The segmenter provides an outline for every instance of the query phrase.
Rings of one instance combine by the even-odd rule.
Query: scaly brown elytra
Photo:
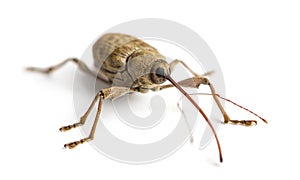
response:
[[[135,92],[146,93],[150,90],[157,91],[172,87],[175,87],[184,94],[202,115],[210,127],[215,137],[218,146],[220,162],[223,162],[221,147],[216,133],[208,118],[202,110],[192,98],[180,86],[194,88],[198,88],[201,84],[209,86],[213,97],[224,117],[224,123],[239,124],[239,125],[250,126],[258,124],[255,120],[231,120],[222,106],[218,98],[220,98],[230,102],[248,111],[267,123],[267,121],[253,112],[223,97],[216,93],[214,87],[205,76],[209,74],[199,75],[191,69],[182,61],[177,59],[168,64],[164,56],[159,53],[156,49],[143,41],[129,35],[113,33],[102,35],[93,45],[93,51],[94,65],[99,71],[97,72],[90,69],[88,67],[84,62],[76,58],[69,58],[56,65],[46,68],[30,67],[26,70],[49,74],[69,62],[73,62],[78,65],[79,69],[111,84],[111,87],[100,90],[96,95],[94,99],[84,115],[80,119],[80,121],[71,125],[61,127],[59,131],[67,131],[73,128],[84,125],[85,122],[92,109],[98,100],[98,107],[95,119],[91,130],[89,136],[80,140],[65,144],[64,147],[72,149],[78,145],[94,139],[94,135],[101,111],[102,103],[104,99],[114,99],[129,93]],[[193,76],[193,77],[176,83],[171,77],[171,73],[177,64],[183,65]],[[168,80],[171,84],[161,85]]]

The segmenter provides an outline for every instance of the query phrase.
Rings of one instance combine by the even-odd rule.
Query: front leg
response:
[[[94,135],[100,115],[102,107],[103,100],[108,99],[114,99],[122,96],[130,92],[132,92],[129,88],[121,87],[109,87],[111,88],[106,88],[99,91],[85,114],[81,117],[80,122],[60,128],[60,131],[66,131],[80,126],[84,124],[85,123],[87,118],[95,104],[99,99],[98,106],[96,116],[91,130],[89,136],[78,141],[71,142],[64,145],[65,148],[73,149],[74,148],[78,145],[94,139]]]
[[[234,104],[235,105],[247,111],[256,116],[266,123],[268,122],[263,118],[258,115],[252,111],[230,100],[220,96],[220,95],[215,92],[214,86],[210,83],[208,79],[204,77],[194,77],[192,78],[186,79],[178,83],[182,85],[182,86],[187,87],[193,88],[197,88],[201,85],[200,84],[208,85],[209,86],[211,90],[211,94],[205,93],[200,93],[198,94],[212,95],[219,108],[223,115],[224,119],[224,123],[229,123],[237,125],[252,126],[257,124],[257,121],[253,120],[231,120],[227,114],[225,110],[221,104],[218,98],[220,98]],[[194,95],[196,94],[192,94],[190,95]]]
[[[199,84],[204,84],[209,86],[212,93],[212,95],[220,110],[221,111],[224,118],[224,123],[239,124],[239,125],[250,126],[256,125],[258,123],[254,120],[231,120],[230,118],[221,104],[215,91],[214,87],[210,81],[205,77],[201,76],[196,73],[182,61],[180,60],[175,60],[170,63],[171,72],[175,67],[176,65],[181,64],[190,72],[192,73],[194,77],[179,82],[180,85],[186,87],[198,88],[201,85]],[[163,87],[160,88],[162,89],[172,87],[172,85],[166,85]],[[211,72],[207,73],[204,75],[209,75]]]

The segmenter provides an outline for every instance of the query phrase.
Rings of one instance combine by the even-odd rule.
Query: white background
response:
[[[185,1],[180,3],[161,1],[111,1],[53,1],[49,2],[35,1],[12,1],[0,3],[0,52],[1,92],[0,96],[1,118],[0,179],[23,179],[27,178],[38,179],[60,179],[64,178],[89,179],[180,179],[243,179],[274,178],[299,179],[299,129],[298,102],[299,98],[298,73],[300,55],[299,51],[300,45],[300,4],[296,1],[215,1],[192,3]],[[211,143],[205,150],[199,151],[196,146],[186,145],[169,158],[152,164],[142,165],[129,165],[113,161],[100,154],[89,145],[85,145],[72,151],[60,149],[63,143],[81,137],[80,131],[74,131],[67,134],[59,133],[57,129],[63,124],[72,122],[76,119],[73,108],[72,84],[75,68],[71,65],[49,77],[30,74],[23,71],[24,67],[30,65],[48,66],[70,56],[80,57],[91,41],[105,30],[122,22],[147,17],[163,18],[173,20],[189,27],[198,33],[209,45],[217,57],[222,68],[226,85],[227,96],[254,110],[269,120],[268,126],[259,121],[258,127],[248,128],[225,125],[218,132],[223,149],[224,163],[219,165],[215,143]],[[227,109],[232,118],[251,118],[252,116],[228,104]]]

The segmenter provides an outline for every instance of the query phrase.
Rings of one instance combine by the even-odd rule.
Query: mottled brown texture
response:
[[[139,88],[141,92],[146,92],[150,89],[154,87],[156,83],[152,82],[150,77],[151,69],[155,62],[163,60],[165,62],[165,57],[160,54],[156,49],[143,41],[131,36],[122,34],[113,33],[109,33],[104,35],[97,40],[93,46],[93,51],[94,63],[99,73],[104,74],[105,78],[108,78],[108,82],[112,83],[113,86],[130,87],[135,89]],[[169,64],[165,63],[166,68],[169,69],[168,65]],[[101,75],[98,78],[103,79]]]

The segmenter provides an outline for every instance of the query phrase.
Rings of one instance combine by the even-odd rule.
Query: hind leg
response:
[[[56,70],[60,68],[69,62],[73,62],[74,63],[78,66],[80,70],[93,76],[103,80],[107,82],[109,82],[109,80],[100,70],[98,73],[93,71],[90,69],[88,67],[84,62],[76,58],[68,58],[60,63],[49,67],[44,68],[34,67],[27,67],[26,70],[34,72],[44,73],[45,74],[49,74]]]

